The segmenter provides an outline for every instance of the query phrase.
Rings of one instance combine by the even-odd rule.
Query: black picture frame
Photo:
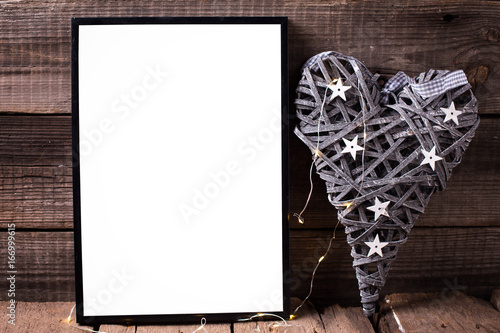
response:
[[[136,17],[132,18],[72,18],[71,62],[74,235],[77,322],[86,325],[109,323],[123,324],[198,323],[203,316],[209,322],[234,322],[263,312],[287,318],[290,310],[288,283],[289,270],[288,179],[289,125],[287,27],[287,17]],[[155,73],[154,63],[168,47],[160,46],[164,40],[170,40],[180,54],[170,60],[174,62],[166,87],[161,86],[161,69]],[[201,158],[212,155],[223,157],[197,173],[193,167],[182,163],[195,161],[199,153]],[[196,209],[194,203],[204,195],[215,206],[221,201],[224,208]],[[170,230],[181,230],[184,242],[170,249],[165,238],[173,240]],[[185,221],[180,221],[171,203],[188,192],[188,206],[176,205]],[[209,109],[188,107],[185,114],[183,104],[221,105],[221,100],[233,104]],[[118,268],[116,261],[128,269],[147,263],[147,268],[137,267],[137,281],[127,272]],[[227,144],[215,146],[212,151],[203,145],[213,137],[217,140],[227,140]],[[176,179],[193,179],[196,186],[180,184],[169,187]],[[224,87],[215,104],[208,103],[217,91],[211,85]],[[239,302],[247,295],[258,294],[267,287],[273,292],[262,292],[264,296]],[[256,29],[255,39],[249,38],[242,44],[237,34],[250,34]],[[219,64],[216,52],[219,46],[225,51],[220,56],[230,69]],[[144,55],[148,67],[140,69],[135,61]],[[253,274],[256,286],[244,281],[243,274]],[[194,52],[189,37],[205,46]],[[221,244],[221,239],[236,248],[211,249]],[[142,305],[136,302],[158,303],[158,310]],[[166,100],[172,102],[165,112],[158,111]],[[232,266],[248,270],[233,276]],[[188,136],[196,138],[199,131],[206,135],[191,142],[186,141]],[[166,37],[187,30],[185,38]],[[276,108],[274,114],[265,103],[267,97]],[[196,77],[206,67],[211,77]],[[216,302],[217,287],[226,301]],[[173,93],[182,85],[190,94]],[[231,117],[230,108],[234,111],[234,117],[222,121],[219,114]],[[257,51],[250,57],[244,53],[253,47]],[[267,111],[271,120],[266,123],[255,119],[267,117]],[[232,186],[237,196],[223,192]],[[187,304],[163,305],[182,301],[184,294]],[[210,261],[220,253],[220,264]],[[227,294],[234,294],[234,302],[228,302]],[[180,114],[174,121],[165,115]],[[147,290],[143,295],[138,289],[138,285]],[[244,192],[238,183],[247,184]],[[178,281],[186,281],[187,286],[180,286]],[[226,214],[234,205],[236,212]],[[113,97],[121,96],[118,105]],[[234,135],[215,134],[226,131]],[[150,44],[154,52],[146,52]],[[203,94],[209,86],[210,95]],[[232,39],[225,41],[226,32]],[[219,153],[226,148],[227,155]],[[240,196],[246,201],[243,207]]]

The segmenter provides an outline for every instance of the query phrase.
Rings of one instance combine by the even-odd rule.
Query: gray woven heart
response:
[[[348,243],[352,248],[353,265],[358,280],[363,310],[368,317],[374,313],[380,290],[384,285],[391,264],[396,258],[398,247],[405,242],[417,218],[424,210],[432,194],[438,190],[444,190],[453,168],[458,165],[479,124],[476,99],[472,92],[463,72],[436,71],[432,70],[415,78],[399,73],[382,90],[377,82],[378,76],[373,74],[358,60],[333,52],[326,52],[311,58],[302,68],[302,77],[297,88],[296,109],[300,124],[295,130],[296,134],[312,151],[317,173],[326,183],[328,198],[338,211],[340,222],[344,225]]]

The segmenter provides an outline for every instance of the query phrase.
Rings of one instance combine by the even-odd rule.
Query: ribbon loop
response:
[[[389,97],[391,93],[395,94],[405,86],[410,80],[409,76],[404,73],[403,71],[399,71],[399,72],[387,81],[384,87],[381,92],[382,95],[381,102],[382,105],[386,105],[389,101]]]
[[[456,70],[458,71],[449,72],[438,78],[422,83],[415,83],[415,80],[411,78],[403,72],[401,71],[388,80],[381,92],[382,97],[381,102],[382,105],[386,105],[389,101],[389,96],[392,94],[397,94],[405,85],[409,84],[414,92],[418,94],[424,99],[445,93],[450,90],[468,84],[468,80],[463,70]]]
[[[427,82],[421,83],[414,83],[410,84],[414,92],[418,93],[421,97],[425,99],[431,97],[442,94],[452,89],[468,84],[467,78],[463,70],[459,70],[450,72],[439,78],[431,80]]]

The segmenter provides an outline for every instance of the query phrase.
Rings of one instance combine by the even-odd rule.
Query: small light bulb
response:
[[[325,257],[323,256],[318,259],[318,263],[322,262],[323,261]]]
[[[346,208],[347,208],[351,207],[353,203],[351,202],[350,202],[346,204]]]
[[[302,216],[300,214],[296,213],[295,212],[293,216],[296,217],[297,217],[299,223],[304,224],[304,220]]]
[[[72,317],[68,316],[66,321],[67,321],[68,324],[71,323],[71,318]]]
[[[297,317],[293,314],[291,316],[290,314],[289,320],[292,320]]]

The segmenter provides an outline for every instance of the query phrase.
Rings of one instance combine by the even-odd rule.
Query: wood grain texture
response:
[[[404,332],[410,333],[447,331],[456,332],[497,332],[500,316],[487,302],[456,292],[446,295],[439,293],[393,294],[386,297],[381,304],[380,320],[376,331],[381,333]],[[362,315],[360,308],[342,308],[337,305],[330,307],[319,314],[310,303],[306,303],[304,307],[300,310],[296,319],[288,322],[289,326],[286,332],[319,333],[328,332],[349,333],[354,332],[367,333],[374,332],[373,328],[367,318]],[[42,302],[38,303],[24,302],[19,302],[17,308],[16,326],[9,325],[6,320],[0,321],[0,332],[4,333],[61,332],[74,332],[79,331],[67,325],[65,321],[73,304],[69,302]],[[192,333],[200,326],[194,325],[131,326],[111,325],[100,325],[99,330],[103,332],[114,333],[125,333],[129,332],[146,333]],[[205,325],[206,330],[211,333],[238,333],[271,332],[276,333],[284,331],[283,327],[273,327],[273,321],[264,322],[236,323],[231,331],[231,324]],[[9,303],[0,301],[0,307],[5,308]],[[297,305],[301,300],[292,298],[293,305]],[[83,328],[91,328],[86,326],[79,326]]]
[[[116,325],[111,325],[105,324],[107,325],[103,325],[99,326],[99,331],[109,333],[135,333],[136,329],[135,325],[128,326]]]
[[[69,302],[42,302],[38,303],[24,302],[18,302],[16,326],[9,325],[5,319],[0,322],[0,332],[4,333],[13,332],[19,333],[48,332],[72,332],[77,330],[67,325],[65,321],[73,305]],[[158,325],[154,326],[138,325],[127,326],[106,324],[99,326],[99,331],[111,333],[191,333],[196,331],[201,325]],[[287,331],[301,333],[319,333],[332,332],[323,328],[324,314],[321,318],[312,304],[306,303],[297,314],[297,318],[288,322],[290,325]],[[210,333],[242,333],[246,332],[254,333],[257,326],[262,333],[269,332],[277,333],[284,332],[285,327],[273,327],[273,321],[256,321],[244,323],[235,323],[233,331],[230,324],[207,324],[203,327]],[[371,330],[361,331],[369,333],[373,331],[367,317],[359,318],[360,323],[339,323],[338,327],[352,327],[364,323],[369,325]],[[298,305],[301,300],[292,298],[293,305]],[[0,307],[5,308],[8,302],[0,302]],[[337,318],[327,318],[332,322],[336,322]],[[88,330],[88,326],[78,326]],[[339,332],[355,332],[353,331],[335,331]],[[199,332],[205,332],[202,328]],[[75,324],[73,315],[73,324]]]
[[[280,319],[271,317],[265,317],[265,321],[257,321],[238,323],[239,322],[233,324],[234,333],[253,333],[257,332],[266,333],[282,333],[286,332],[309,333],[329,333],[325,329],[320,316],[314,306],[310,302],[306,302],[296,313],[296,318],[287,322],[289,326],[285,326],[283,322]],[[291,298],[291,307],[292,311],[303,302],[297,298]]]
[[[488,302],[468,296],[458,291],[445,296],[439,293],[394,294],[387,296],[381,304],[379,328],[379,333],[400,332],[424,333],[429,332],[487,332],[492,333],[497,332],[500,325],[500,315]]]
[[[196,331],[201,325],[176,325],[148,326],[136,325],[136,331],[132,331],[135,333],[191,333]],[[211,324],[207,323],[204,327],[208,332],[213,333],[231,333],[231,324]],[[197,332],[201,333],[206,332],[202,329]],[[102,329],[105,326],[101,326]]]
[[[500,311],[500,289],[496,289],[492,291],[491,298],[490,300],[495,309],[498,309],[496,310]]]
[[[4,116],[0,116],[0,205],[2,213],[0,219],[0,227],[5,229],[8,223],[15,223],[17,228],[73,228],[72,206],[71,119],[67,116]]]
[[[480,112],[484,114],[499,114],[500,96],[495,93],[500,87],[500,28],[498,18],[500,14],[500,3],[495,1],[463,0],[441,2],[433,0],[419,1],[353,1],[339,0],[327,2],[318,0],[260,1],[240,0],[236,1],[162,0],[138,1],[81,1],[67,0],[59,2],[25,0],[2,2],[0,29],[0,112],[70,113],[70,17],[122,16],[288,16],[290,20],[289,34],[290,66],[290,89],[294,91],[302,63],[312,55],[327,50],[335,50],[355,57],[364,62],[372,71],[391,76],[401,69],[413,76],[430,68],[441,69],[464,69],[473,85],[480,104]]]
[[[16,250],[15,267],[17,271],[16,278],[16,301],[41,301],[45,302],[58,301],[75,301],[75,279],[73,241],[73,232],[21,232],[17,231],[15,236]],[[7,243],[7,232],[0,232],[0,258],[7,258],[7,247],[2,245]],[[7,281],[4,277],[5,272],[1,273],[0,289],[7,290]],[[7,293],[0,293],[0,300],[7,300]]]
[[[70,302],[53,302],[45,303],[17,302],[15,324],[14,326],[7,323],[7,318],[2,312],[2,319],[0,322],[0,333],[27,333],[40,332],[63,333],[78,331],[78,329],[70,327],[67,323],[67,319],[74,304]],[[73,314],[71,324],[88,329],[91,327],[77,325],[75,322],[75,315]],[[0,306],[3,312],[8,305],[8,302],[0,302]]]
[[[69,116],[3,115],[0,119],[0,199],[0,228],[5,228],[10,223],[16,223],[16,228],[63,229],[72,229],[73,214],[72,206],[71,135],[71,120]],[[500,226],[500,206],[496,203],[500,202],[500,144],[498,130],[500,126],[500,119],[493,117],[484,117],[461,164],[454,171],[446,190],[433,196],[426,211],[415,224],[419,226]],[[293,136],[290,158],[290,212],[300,212],[305,202],[309,189],[309,164],[311,160],[309,150]],[[335,225],[337,213],[327,200],[324,182],[314,173],[315,187],[311,201],[304,215],[306,223],[301,225],[292,217],[290,221],[291,228],[327,228]]]
[[[471,295],[489,299],[492,290],[500,288],[500,249],[498,241],[500,237],[500,228],[413,228],[407,243],[400,247],[398,256],[391,269],[386,285],[383,289],[384,294],[398,292],[439,291],[444,292],[456,290],[465,291]],[[20,301],[74,301],[73,232],[36,231],[17,231],[16,236],[16,267],[18,271],[16,278],[16,299]],[[313,299],[314,304],[321,305],[337,303],[344,305],[358,305],[359,297],[349,246],[345,242],[345,236],[340,229],[331,251],[318,269],[314,283]],[[289,278],[291,295],[297,297],[305,297],[309,290],[311,273],[319,257],[323,255],[327,247],[332,230],[296,230],[291,232],[290,268],[291,274]],[[5,244],[7,235],[4,231],[0,236],[0,244]],[[6,247],[0,247],[0,258],[6,258]],[[6,286],[6,280],[1,279],[0,286],[4,290]],[[0,300],[6,300],[7,293],[0,293]]]
[[[500,250],[498,240],[500,228],[414,228],[410,234],[408,242],[400,247],[396,261],[392,264],[386,284],[382,290],[381,295],[399,292],[419,292],[423,290],[433,292],[464,291],[471,295],[489,299],[491,291],[499,286],[500,258],[496,253]],[[331,252],[318,269],[314,283],[313,303],[320,306],[335,303],[342,305],[358,305],[359,296],[349,248],[345,241],[345,235],[339,231]],[[293,295],[304,298],[309,290],[310,275],[317,259],[322,255],[331,234],[323,231],[296,231],[291,233],[291,272],[290,287]]]
[[[115,325],[106,324],[104,325],[100,325],[99,327],[99,331],[103,332],[112,333],[135,333],[136,331],[136,326],[134,325],[129,326]]]
[[[455,168],[445,190],[437,193],[432,196],[424,214],[420,215],[414,226],[498,226],[500,222],[499,214],[494,212],[500,200],[500,138],[498,131],[500,123],[496,117],[483,117],[475,135],[466,152],[460,165]],[[298,213],[302,210],[309,192],[309,171],[311,160],[311,154],[308,148],[293,135],[291,141],[290,170],[291,175],[290,190],[290,211]],[[290,223],[293,228],[305,228],[328,227],[334,226],[337,220],[337,213],[334,207],[328,201],[325,182],[320,178],[313,169],[314,191],[307,209],[303,216],[305,220],[304,224],[298,224],[296,218],[291,218]]]
[[[352,333],[356,332],[363,333],[367,333],[374,332],[373,327],[367,317],[363,314],[362,309],[358,307],[354,308],[353,307],[343,308],[336,304],[325,309],[320,315],[326,332],[347,333]]]

